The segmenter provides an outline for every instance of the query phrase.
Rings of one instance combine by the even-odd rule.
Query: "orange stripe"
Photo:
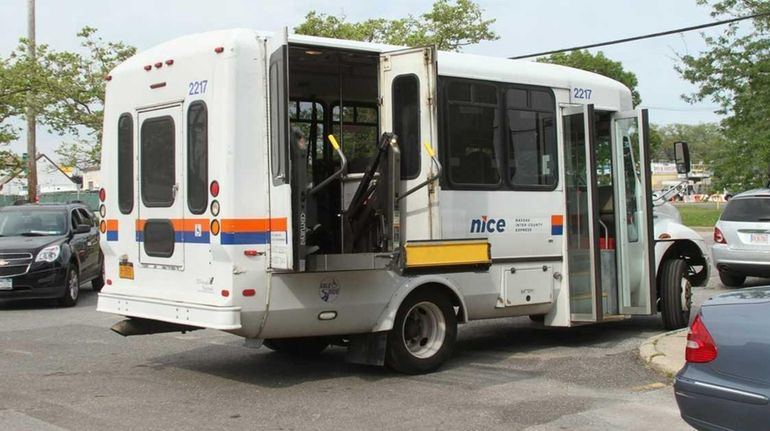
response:
[[[551,224],[554,225],[563,225],[563,215],[552,215],[551,218]]]
[[[118,220],[116,219],[107,219],[106,222],[106,229],[109,230],[114,231],[118,230]]]
[[[258,232],[281,231],[287,231],[287,218],[274,218],[272,219],[264,218],[262,219],[225,219],[221,220],[221,228],[222,232]],[[171,219],[172,227],[177,231],[195,231],[195,224],[200,224],[204,232],[209,231],[210,223],[209,219]],[[146,220],[141,219],[137,219],[135,225],[136,231],[143,231]]]
[[[270,219],[264,218],[266,219],[222,219],[222,232],[258,232],[281,231],[287,231],[287,218],[276,218]]]

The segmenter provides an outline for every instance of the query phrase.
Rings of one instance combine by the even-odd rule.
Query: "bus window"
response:
[[[196,214],[204,213],[208,205],[208,142],[207,119],[207,109],[205,103],[201,101],[195,101],[188,107],[187,129],[187,185],[188,207],[191,213]]]
[[[175,127],[173,118],[169,116],[146,119],[141,125],[141,189],[142,201],[146,207],[170,207],[174,201],[175,167]]]
[[[133,121],[131,115],[126,113],[120,116],[118,123],[118,161],[117,165],[118,185],[118,204],[120,212],[124,214],[128,214],[132,212],[134,203],[134,164]]]
[[[320,182],[333,172],[331,157],[331,147],[327,148],[324,147],[324,138],[326,135],[324,125],[324,117],[325,109],[323,104],[319,102],[313,101],[291,100],[289,107],[289,119],[292,130],[299,130],[308,142],[308,154],[309,158],[308,163],[309,174],[315,184]]]
[[[445,124],[447,128],[446,139],[448,154],[448,179],[452,186],[465,189],[497,189],[500,183],[498,151],[500,147],[499,109],[496,86],[490,84],[474,83],[470,84],[461,80],[452,80],[448,86],[448,104]]]
[[[271,140],[271,167],[274,185],[286,184],[287,180],[288,153],[287,149],[288,143],[287,92],[287,48],[284,47],[273,53],[270,59],[269,77]]]
[[[364,172],[370,162],[374,157],[377,151],[378,131],[378,112],[376,107],[368,105],[362,105],[346,104],[342,110],[342,116],[340,116],[340,105],[335,105],[332,109],[332,133],[339,139],[344,153],[349,160],[348,173],[359,173]],[[340,133],[340,125],[342,125],[342,133]]]
[[[522,102],[526,99],[522,93],[522,89],[515,88],[506,90],[506,117],[508,125],[508,159],[506,165],[508,174],[507,179],[512,189],[552,189],[556,186],[557,178],[556,163],[557,157],[556,134],[554,119],[555,115],[555,104],[553,99],[547,92],[535,90],[528,90],[529,96],[527,104],[522,108]],[[516,106],[515,110],[510,108]]]
[[[417,75],[400,75],[394,79],[392,88],[393,94],[393,116],[394,132],[398,137],[401,154],[401,179],[415,179],[420,173],[420,107],[419,80]]]

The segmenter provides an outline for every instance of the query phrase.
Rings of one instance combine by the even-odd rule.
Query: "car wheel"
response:
[[[76,305],[79,297],[79,291],[80,283],[77,268],[72,264],[67,271],[67,275],[65,279],[65,291],[63,296],[59,299],[59,303],[61,306],[70,307]]]
[[[457,318],[454,308],[448,298],[439,292],[433,291],[421,291],[408,296],[401,305],[396,315],[393,329],[388,333],[386,356],[385,361],[387,366],[396,371],[408,374],[419,374],[433,371],[443,364],[451,355],[454,349],[457,332]]]
[[[719,277],[722,284],[728,287],[739,287],[743,285],[747,277],[744,275],[737,274],[724,271],[719,271]]]
[[[664,327],[669,330],[677,329],[685,327],[689,324],[690,310],[692,303],[692,286],[687,276],[688,272],[688,267],[686,261],[682,259],[670,259],[662,262],[660,270],[660,285],[661,311]]]
[[[105,283],[104,257],[102,256],[100,259],[100,271],[99,276],[91,281],[92,289],[96,292],[100,292]]]
[[[300,338],[268,339],[264,340],[263,345],[276,352],[299,356],[313,356],[319,354],[328,347],[329,343],[324,337],[303,337]]]

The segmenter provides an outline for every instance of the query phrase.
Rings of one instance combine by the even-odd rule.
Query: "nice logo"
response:
[[[489,218],[485,215],[477,219],[472,219],[470,229],[470,233],[500,233],[505,232],[506,224],[506,219],[495,219]]]

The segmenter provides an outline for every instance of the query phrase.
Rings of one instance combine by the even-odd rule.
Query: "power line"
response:
[[[511,57],[508,59],[521,59],[553,54],[572,51],[624,43],[651,38],[692,31],[710,27],[718,26],[746,20],[770,16],[770,12],[765,12],[748,16],[740,17],[704,24],[660,32],[620,39],[610,41],[591,44],[569,48]]]

